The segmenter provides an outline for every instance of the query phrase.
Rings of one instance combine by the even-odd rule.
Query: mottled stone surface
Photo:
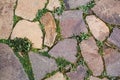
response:
[[[118,47],[119,49],[120,47],[120,29],[116,27],[113,29],[113,31],[108,39],[108,42],[112,43]]]
[[[68,11],[62,12],[64,13],[60,16],[60,20],[61,32],[64,38],[70,37],[74,35],[72,34],[78,35],[83,32],[87,32],[87,29],[82,16],[82,11],[80,10],[76,10],[72,11]]]
[[[85,40],[81,42],[80,46],[82,55],[84,59],[88,65],[91,70],[92,70],[94,76],[95,75],[96,76],[101,75],[101,74],[103,70],[103,62],[101,57],[99,53],[98,52],[98,48],[95,41],[91,36],[88,40]]]
[[[11,48],[9,47],[7,46],[9,45],[3,44],[0,43],[0,80],[29,80],[25,72],[24,71],[22,66],[20,62],[19,61],[19,60],[15,55]]]
[[[17,37],[24,38],[25,37],[29,39],[33,44],[33,47],[36,48],[42,48],[42,45],[43,35],[38,22],[31,22],[24,20],[22,20],[18,22],[14,28],[12,34],[11,35],[11,39],[13,39]]]
[[[5,38],[3,39],[8,39],[10,35],[13,25],[13,15],[14,13],[13,12],[14,8],[15,0],[0,0],[0,39]]]
[[[49,78],[45,79],[46,80],[66,80],[63,74],[59,72],[57,72],[57,73]]]
[[[113,76],[120,76],[120,52],[119,52],[116,50],[110,48],[108,49],[107,50],[106,48],[104,57],[106,69],[108,75]]]
[[[85,5],[91,1],[93,0],[64,0],[66,8],[69,9],[74,9],[81,6]]]
[[[96,15],[106,22],[112,24],[120,25],[120,1],[118,0],[99,0],[101,1],[97,1],[96,5],[94,6],[92,10],[93,10]]]
[[[49,52],[50,55],[56,58],[61,57],[62,57],[71,62],[75,62],[76,61],[76,57],[75,56],[77,53],[77,48],[76,50],[77,45],[77,41],[74,39],[65,39],[61,41],[56,44]]]
[[[109,34],[109,29],[104,22],[100,20],[100,19],[93,15],[88,16],[86,17],[86,21],[88,24],[89,28],[91,31],[94,37],[98,40],[102,41],[106,39],[107,36],[108,38]]]
[[[25,19],[32,20],[34,19],[39,9],[43,9],[45,6],[45,2],[46,4],[47,0],[18,0],[17,9],[16,7],[15,13],[16,15],[21,17]]]
[[[48,58],[44,56],[42,56],[36,53],[30,52],[29,55],[31,64],[32,64],[33,71],[35,79],[36,80],[40,80],[45,77],[45,76],[47,73],[51,73],[52,71],[57,70],[57,66],[54,59]]]
[[[90,80],[109,80],[106,78],[101,79],[96,77],[90,76]]]
[[[84,78],[86,75],[86,70],[87,72],[86,68],[80,65],[81,66],[78,66],[76,71],[74,71],[67,73],[67,75],[70,79],[71,80],[84,80]]]
[[[43,25],[44,25],[45,31],[45,37],[44,44],[50,47],[52,46],[55,40],[56,34],[57,36],[56,28],[56,24],[54,19],[51,13],[49,12],[48,12],[42,16],[41,20],[40,20]]]

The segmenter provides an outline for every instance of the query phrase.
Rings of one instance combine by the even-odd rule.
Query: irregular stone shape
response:
[[[84,22],[82,15],[82,11],[80,10],[75,10],[73,11],[64,11],[62,15],[60,17],[60,23],[62,36],[65,38],[73,36],[73,34],[76,35],[81,35],[79,34],[83,32],[87,33],[88,31]]]
[[[107,50],[106,48],[104,57],[106,69],[108,75],[113,76],[120,76],[120,52],[119,52],[116,50],[110,48],[108,49]]]
[[[101,75],[101,74],[103,70],[103,66],[104,68],[102,59],[99,53],[98,52],[98,48],[95,41],[91,36],[88,40],[86,40],[82,41],[80,45],[81,51],[82,54],[84,59],[88,65],[88,66],[92,71],[94,76],[95,75],[96,76]]]
[[[96,4],[92,9],[96,15],[106,22],[112,24],[120,25],[120,1],[118,0],[99,0],[99,2],[98,0]]]
[[[115,45],[120,48],[120,36],[119,38],[120,34],[120,29],[116,27],[113,29],[113,31],[108,39],[108,42],[110,42],[114,44]]]
[[[8,39],[10,35],[13,25],[13,15],[14,13],[13,12],[14,8],[15,0],[0,0],[0,39]]]
[[[45,79],[46,80],[66,80],[63,74],[59,72],[56,73],[56,74],[49,78]]]
[[[61,7],[60,2],[59,0],[49,0],[49,2],[46,8],[49,10],[53,11],[54,10],[59,7]]]
[[[75,71],[67,73],[67,75],[70,79],[71,80],[84,80],[84,78],[86,75],[86,70],[87,72],[86,68],[80,65],[80,66],[77,67],[77,71]]]
[[[33,47],[36,48],[42,48],[42,42],[43,38],[42,40],[43,36],[42,32],[39,26],[39,23],[37,22],[31,22],[24,20],[22,20],[18,22],[14,28],[12,34],[11,35],[11,39],[13,39],[17,37],[22,38],[26,37],[27,38],[33,43]]]
[[[93,0],[64,0],[65,4],[67,9],[74,9],[81,6],[85,5],[91,1]]]
[[[0,80],[29,80],[25,72],[24,71],[23,67],[22,66],[19,61],[19,59],[15,56],[13,51],[12,50],[8,45],[4,44],[1,44],[0,42]]]
[[[77,41],[73,39],[65,39],[65,40],[58,42],[49,52],[50,55],[56,58],[61,57],[62,57],[69,61],[73,63],[75,62],[77,58],[75,56],[77,52],[77,48],[76,50],[77,45]]]
[[[47,0],[18,0],[18,2],[15,12],[16,15],[21,17],[25,19],[32,20],[34,19],[39,9],[43,9],[45,7],[45,3],[47,3]]]
[[[45,27],[44,26],[45,30],[45,39],[44,44],[50,47],[52,46],[55,40],[56,34],[57,36],[56,29],[56,24],[54,19],[51,13],[50,12],[46,13],[46,14],[42,16],[41,21],[40,19],[41,22]]]
[[[104,22],[100,20],[100,19],[93,15],[89,15],[91,16],[87,16],[86,19],[86,20],[91,31],[94,37],[98,40],[102,41],[106,39],[107,36],[108,38],[109,34],[109,29]]]
[[[90,80],[109,80],[106,78],[101,79],[96,77],[90,76]]]
[[[57,66],[54,59],[48,58],[40,55],[36,53],[30,52],[29,55],[31,64],[32,64],[33,73],[34,73],[35,80],[40,80],[45,77],[45,76],[47,73],[51,73],[52,71],[57,70]]]

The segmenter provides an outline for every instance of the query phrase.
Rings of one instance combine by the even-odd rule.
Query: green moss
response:
[[[54,71],[50,73],[49,74],[48,72],[42,80],[46,80],[45,79],[50,77],[56,74],[58,71]]]
[[[97,39],[96,43],[99,49],[98,51],[101,56],[103,56],[103,52],[104,42],[98,41]]]
[[[13,22],[14,20],[13,26],[15,26],[16,25],[18,21],[22,20],[22,18],[16,15],[14,15],[13,19],[14,17]]]
[[[40,52],[38,53],[49,58],[52,57],[47,53],[49,52]]]

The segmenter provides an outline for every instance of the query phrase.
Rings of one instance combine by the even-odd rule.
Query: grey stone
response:
[[[29,80],[26,74],[23,69],[23,68],[18,59],[14,54],[11,48],[9,47],[7,46],[9,45],[1,44],[0,42],[0,80]]]

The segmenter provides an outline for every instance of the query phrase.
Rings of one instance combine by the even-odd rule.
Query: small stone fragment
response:
[[[56,58],[61,57],[62,57],[71,62],[74,63],[76,60],[77,59],[75,55],[76,55],[77,51],[76,46],[77,48],[77,41],[74,39],[64,39],[64,40],[57,43],[49,52],[50,55]]]
[[[42,48],[42,42],[43,38],[42,40],[43,36],[43,35],[38,22],[31,22],[24,20],[22,20],[18,22],[14,28],[12,34],[11,35],[11,39],[13,39],[17,37],[21,38],[25,38],[25,37],[29,39],[33,44],[33,47],[36,48]]]
[[[86,20],[91,31],[94,37],[98,40],[102,41],[106,39],[107,36],[108,38],[109,34],[109,29],[103,21],[102,21],[98,18],[93,15],[89,15],[91,16],[87,16],[86,19]]]
[[[120,47],[120,29],[116,27],[113,29],[113,31],[108,39],[108,42],[112,43],[118,47],[119,49]]]
[[[106,78],[101,79],[96,77],[90,76],[90,80],[109,80]]]
[[[91,36],[88,40],[85,40],[81,42],[80,46],[82,55],[84,59],[88,65],[88,66],[92,71],[94,76],[98,76],[101,75],[101,74],[103,70],[103,66],[104,68],[102,59],[99,53],[98,52],[98,48],[95,41]]]
[[[25,19],[32,20],[34,19],[39,9],[41,10],[42,9],[45,7],[45,3],[47,3],[47,0],[18,0],[17,6],[15,12],[16,15],[21,17]]]
[[[0,80],[29,80],[28,77],[24,71],[24,70],[20,62],[19,63],[19,59],[17,58],[12,50],[8,45],[0,43]]]
[[[45,79],[46,80],[66,80],[63,74],[59,72],[56,73],[56,74],[49,78]]]
[[[77,69],[77,71],[75,71],[67,73],[67,75],[70,79],[71,80],[84,80],[84,78],[86,75],[86,71],[87,71],[85,67],[81,66],[78,66]]]
[[[56,24],[54,19],[51,13],[49,12],[45,14],[45,16],[44,14],[40,20],[43,25],[44,25],[45,31],[45,39],[44,44],[50,47],[54,44],[55,38],[57,34],[56,29]]]
[[[35,79],[36,80],[40,80],[45,77],[45,76],[47,73],[51,73],[53,71],[57,70],[57,64],[56,64],[54,59],[48,58],[44,56],[42,56],[36,53],[30,52],[29,55],[31,64],[32,64],[33,71]]]

